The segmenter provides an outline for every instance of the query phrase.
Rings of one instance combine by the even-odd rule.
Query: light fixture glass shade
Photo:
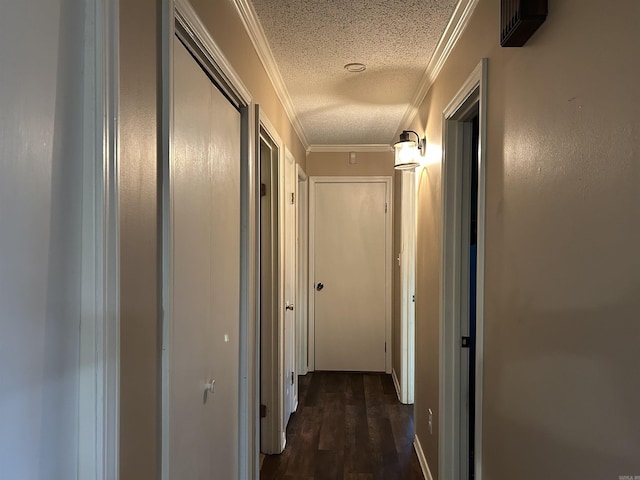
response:
[[[414,169],[420,165],[419,161],[418,161],[420,153],[415,141],[402,141],[395,144],[395,161],[394,168],[404,170],[410,170]]]

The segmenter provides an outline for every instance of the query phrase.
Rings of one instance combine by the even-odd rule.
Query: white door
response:
[[[283,431],[285,430],[291,414],[296,409],[297,395],[297,376],[295,372],[295,356],[296,348],[295,335],[296,331],[295,324],[295,309],[294,300],[296,296],[296,225],[295,194],[297,179],[296,161],[287,149],[285,156],[284,177],[284,200],[283,204],[284,214],[284,298],[285,302],[284,329],[284,387],[284,420]]]
[[[415,173],[411,171],[401,171],[401,190],[402,199],[401,226],[400,279],[401,303],[401,337],[400,341],[401,349],[400,396],[403,403],[411,405],[414,401],[415,343],[415,304],[414,300],[415,290],[415,205],[416,201],[415,186]]]
[[[386,222],[387,182],[314,183],[314,221],[314,280],[315,370],[360,371],[385,371],[387,291],[385,287],[387,234]]]
[[[168,454],[168,479],[185,479],[238,478],[239,329],[240,243],[240,163],[241,115],[219,91],[178,39],[174,39],[174,70],[173,137],[170,161],[170,321],[168,335],[168,392],[165,414],[168,418],[167,446]],[[213,380],[216,384],[209,390],[205,386]]]

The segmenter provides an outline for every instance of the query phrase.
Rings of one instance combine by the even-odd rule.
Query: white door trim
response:
[[[387,214],[385,218],[385,233],[386,237],[385,246],[385,339],[387,347],[385,354],[385,373],[391,373],[392,365],[392,334],[391,330],[392,304],[391,288],[392,278],[392,241],[393,207],[392,177],[388,176],[309,176],[309,272],[308,289],[309,341],[308,345],[309,351],[309,371],[315,370],[315,297],[314,292],[315,264],[314,260],[315,256],[315,186],[320,183],[384,183],[386,187],[386,196]]]
[[[460,479],[462,462],[460,445],[461,409],[460,379],[462,366],[460,361],[461,331],[460,285],[465,284],[468,278],[460,278],[459,266],[461,259],[460,245],[462,236],[461,224],[468,220],[469,212],[462,209],[462,193],[460,187],[462,180],[462,153],[459,145],[464,125],[457,116],[477,102],[479,109],[478,200],[477,265],[476,344],[475,399],[475,479],[482,480],[481,462],[482,458],[482,393],[484,285],[485,188],[486,178],[486,125],[487,59],[482,59],[443,112],[442,203],[443,207],[442,242],[440,333],[439,464],[439,477],[456,480]]]
[[[238,107],[241,113],[241,245],[240,250],[241,266],[240,282],[239,397],[239,479],[246,480],[256,478],[259,471],[259,454],[257,441],[259,406],[255,400],[259,394],[257,387],[259,363],[256,326],[258,309],[257,298],[258,281],[257,277],[258,245],[257,215],[259,198],[259,179],[257,175],[253,102],[252,96],[211,36],[188,0],[163,0],[162,51],[163,106],[162,119],[162,283],[163,296],[162,419],[161,439],[162,447],[161,479],[169,480],[169,418],[168,414],[170,337],[171,329],[171,244],[169,164],[173,133],[173,37],[177,34],[188,44],[187,48],[192,52],[215,79],[216,85],[222,88],[228,99]]]
[[[86,0],[84,65],[85,69],[84,110],[85,125],[89,134],[85,135],[83,173],[81,305],[80,344],[80,364],[78,396],[78,478],[93,480],[117,479],[119,471],[119,243],[118,204],[118,103],[119,99],[118,72],[118,0]]]
[[[297,363],[297,369],[298,375],[306,375],[308,372],[308,364],[307,360],[308,350],[308,290],[307,286],[308,278],[308,260],[309,254],[308,245],[308,184],[307,175],[299,164],[297,166],[297,179],[295,196],[296,200],[297,236],[297,246],[298,250],[297,259],[298,263],[297,274],[298,278],[297,283],[297,305],[296,324],[298,329],[297,338],[298,342]]]

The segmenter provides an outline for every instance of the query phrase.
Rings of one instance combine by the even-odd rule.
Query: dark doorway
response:
[[[470,211],[469,220],[469,240],[468,244],[469,254],[469,342],[469,396],[468,400],[469,416],[469,433],[468,437],[469,465],[469,479],[473,480],[475,476],[474,450],[475,442],[475,381],[476,359],[476,331],[477,277],[478,192],[479,114],[476,112],[470,121],[471,127],[471,146],[469,171],[470,175],[469,192]]]

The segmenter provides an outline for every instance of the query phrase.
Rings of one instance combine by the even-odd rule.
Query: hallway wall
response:
[[[356,164],[349,164],[349,152],[310,152],[307,157],[307,168],[306,172],[308,176],[394,176],[394,156],[393,152],[356,152]]]
[[[70,0],[23,0],[19,2],[3,2],[0,18],[0,389],[0,477],[4,479],[39,480],[76,478],[79,459],[78,393],[80,386],[80,327],[82,312],[83,171],[85,156],[85,139],[94,134],[91,119],[84,118],[84,82],[91,74],[84,64],[85,45],[91,29],[85,30],[84,6]]]
[[[640,475],[640,425],[637,341],[640,336],[640,287],[638,246],[640,239],[640,118],[636,107],[640,104],[640,38],[637,33],[640,5],[633,0],[622,0],[613,6],[597,0],[565,0],[549,2],[549,18],[523,48],[503,49],[499,46],[499,1],[480,0],[470,23],[429,92],[412,127],[420,133],[426,129],[429,145],[428,164],[417,172],[420,178],[418,219],[416,429],[435,479],[438,472],[438,354],[441,256],[441,147],[443,110],[482,57],[488,57],[487,219],[486,224],[485,316],[483,416],[483,478],[502,480],[617,478],[621,475]],[[426,409],[432,408],[436,420],[433,436],[428,433]]]
[[[158,3],[154,0],[119,1],[120,24],[120,102],[119,106],[120,258],[120,447],[120,479],[156,479],[160,477],[161,333],[160,222],[159,204],[158,153],[160,113],[158,105],[159,84]]]

